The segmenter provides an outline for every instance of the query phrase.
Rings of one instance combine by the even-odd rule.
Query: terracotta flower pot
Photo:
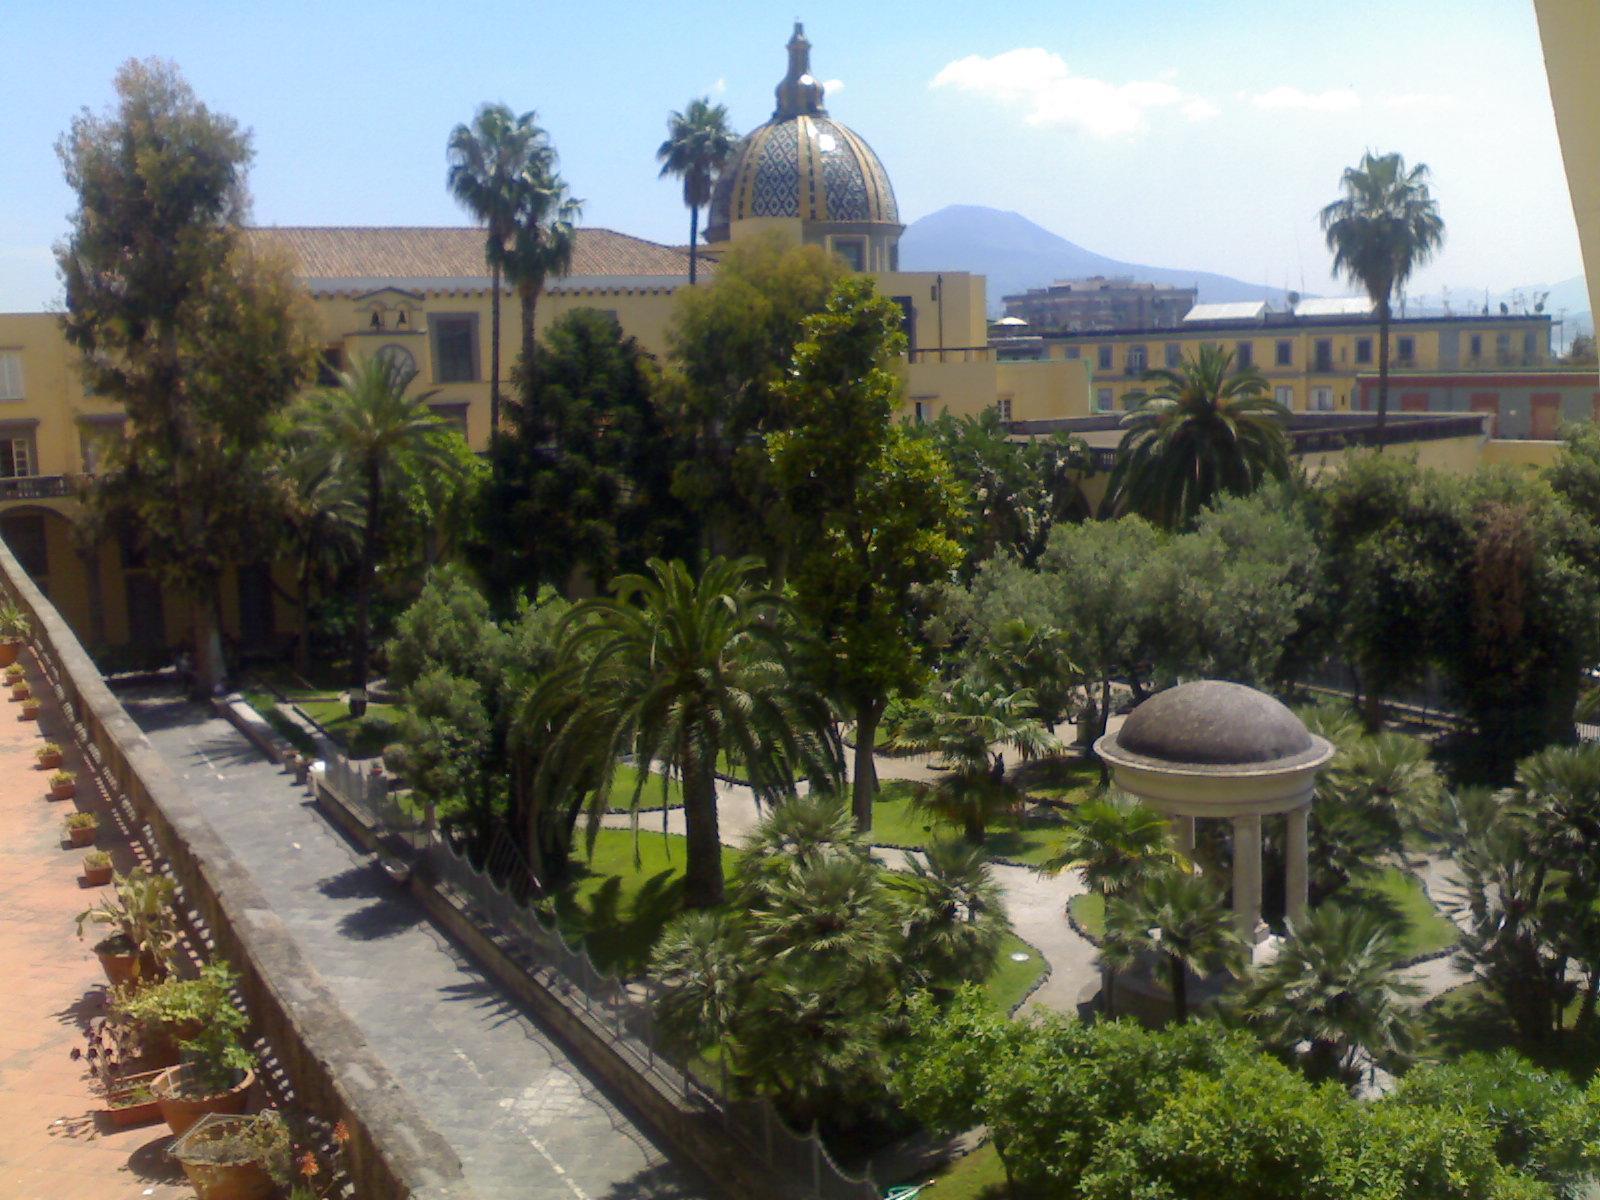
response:
[[[109,863],[101,867],[90,867],[85,865],[82,870],[82,875],[86,883],[90,886],[103,886],[109,884],[112,880],[114,872],[114,865]]]
[[[240,1081],[231,1088],[215,1095],[200,1097],[189,1097],[180,1093],[179,1088],[187,1068],[180,1065],[164,1071],[152,1081],[151,1090],[156,1095],[162,1115],[175,1136],[183,1134],[202,1117],[210,1113],[240,1114],[245,1110],[249,1091],[255,1080],[254,1071],[245,1071]]]
[[[74,847],[86,847],[94,845],[98,830],[98,826],[85,826],[83,827],[72,827],[67,830],[69,844]]]
[[[202,1163],[180,1160],[180,1164],[200,1200],[270,1200],[276,1194],[273,1182],[265,1167],[257,1162],[231,1163]]]
[[[51,797],[55,800],[66,800],[74,798],[76,793],[75,782],[60,784],[54,784],[51,788]]]
[[[26,682],[18,682],[12,686],[11,693],[11,699],[19,701],[28,699],[31,694],[31,690],[29,686]]]
[[[127,1100],[137,1088],[142,1086],[148,1089],[150,1082],[158,1072],[144,1072],[136,1075],[124,1077],[108,1090],[106,1106],[99,1110],[115,1128],[131,1128],[161,1120],[158,1102],[152,1095],[150,1099],[131,1103]]]
[[[41,705],[35,701],[30,701],[25,703],[19,716],[19,720],[24,721],[36,721],[40,715]]]
[[[21,646],[20,642],[9,640],[0,642],[0,667],[8,667],[17,661]]]
[[[99,942],[93,949],[109,982],[114,986],[123,986],[137,979],[149,980],[159,978],[161,972],[159,964],[147,959],[141,961],[140,957],[119,934]]]
[[[42,770],[55,770],[61,768],[63,761],[62,753],[58,752],[36,756],[38,768]]]

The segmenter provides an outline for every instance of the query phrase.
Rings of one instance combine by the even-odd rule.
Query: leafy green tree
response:
[[[657,159],[662,165],[661,176],[674,175],[682,180],[684,203],[691,211],[690,264],[690,287],[696,286],[697,278],[699,224],[700,209],[710,203],[714,180],[727,163],[739,141],[728,125],[726,106],[712,105],[708,96],[692,100],[685,111],[671,113],[668,119],[668,137],[657,150]]]
[[[523,364],[531,363],[536,351],[535,318],[537,301],[549,275],[562,276],[569,270],[576,243],[576,224],[582,213],[582,201],[573,198],[557,168],[558,157],[547,136],[539,136],[513,183],[512,231],[503,259],[504,274],[517,290],[520,303],[521,335],[520,359]]]
[[[116,107],[102,116],[83,111],[57,145],[67,182],[78,196],[66,239],[56,251],[67,300],[62,320],[67,341],[80,351],[84,384],[98,396],[119,403],[129,416],[127,436],[111,446],[107,470],[91,495],[110,523],[131,529],[161,581],[189,601],[197,685],[208,695],[223,677],[219,600],[221,582],[231,565],[253,560],[276,539],[275,491],[269,472],[274,416],[290,403],[311,362],[307,307],[287,265],[254,255],[238,233],[248,207],[246,173],[252,154],[249,137],[233,120],[207,109],[172,65],[155,59],[125,62],[115,78]]]
[[[999,885],[982,849],[960,841],[937,839],[927,846],[924,857],[910,857],[903,908],[905,924],[903,962],[925,986],[946,990],[964,982],[982,983],[994,970],[1009,925]]]
[[[368,679],[372,597],[384,530],[385,501],[407,476],[444,475],[455,469],[457,461],[450,452],[451,437],[459,437],[427,405],[433,393],[408,394],[415,373],[389,358],[378,356],[355,363],[351,370],[340,374],[338,387],[314,396],[304,415],[307,430],[360,485],[364,510],[356,590],[356,639],[353,657],[353,686],[364,690]]]
[[[1188,975],[1202,976],[1221,971],[1239,973],[1247,959],[1247,951],[1234,926],[1233,914],[1217,885],[1207,877],[1184,869],[1171,868],[1141,882],[1124,894],[1106,901],[1106,939],[1126,951],[1160,956],[1166,968],[1177,1023],[1188,1021]]]
[[[674,469],[673,494],[700,517],[707,545],[718,552],[755,553],[764,558],[777,586],[783,585],[794,534],[774,483],[765,437],[790,425],[794,414],[777,392],[803,333],[802,320],[823,308],[837,279],[843,274],[842,262],[819,246],[798,246],[775,234],[741,240],[720,257],[714,281],[679,295],[667,338],[674,369],[661,400],[684,447]]]
[[[471,811],[487,805],[484,770],[490,751],[492,724],[481,686],[472,680],[454,675],[436,666],[408,684],[398,744],[392,748],[394,764],[419,798],[432,807],[441,821],[452,822],[473,815],[475,828],[482,830],[492,822],[492,813]]]
[[[899,306],[875,294],[871,280],[852,278],[837,283],[824,311],[804,320],[805,338],[795,349],[792,372],[775,390],[789,404],[792,427],[767,437],[776,483],[800,534],[793,583],[798,605],[821,637],[821,650],[812,665],[821,688],[841,698],[855,720],[854,809],[859,828],[870,830],[876,782],[873,755],[877,728],[890,697],[913,686],[922,674],[922,646],[913,601],[918,589],[949,577],[958,563],[963,497],[948,465],[932,447],[893,422],[903,386],[893,361],[903,347]]]
[[[1081,871],[1088,888],[1108,899],[1125,895],[1183,863],[1172,842],[1170,822],[1162,814],[1123,795],[1096,795],[1080,802],[1065,813],[1062,834],[1057,851],[1040,865],[1041,872],[1053,874],[1069,868]]]
[[[1319,211],[1319,220],[1333,258],[1333,272],[1365,290],[1376,306],[1379,323],[1379,400],[1377,423],[1381,432],[1388,410],[1389,340],[1394,290],[1405,286],[1415,269],[1428,263],[1443,244],[1444,225],[1429,187],[1431,175],[1424,163],[1408,168],[1400,153],[1377,155],[1368,150],[1358,166],[1346,168],[1341,178],[1341,197]]]
[[[1082,674],[1068,656],[1069,635],[1051,625],[1038,626],[1023,617],[1003,619],[966,650],[967,671],[979,687],[996,687],[1005,694],[1025,691],[1032,696],[1039,719],[1046,729],[1053,729],[1073,709]]]
[[[620,757],[631,754],[642,781],[656,763],[682,783],[688,839],[684,897],[692,908],[722,903],[723,882],[714,769],[722,752],[732,751],[748,766],[751,786],[764,802],[775,803],[793,793],[797,776],[824,778],[837,775],[838,750],[831,733],[831,712],[822,696],[802,683],[794,666],[798,639],[786,600],[753,584],[755,562],[713,559],[696,578],[682,563],[649,562],[649,575],[623,575],[613,582],[612,596],[581,602],[567,617],[560,661],[541,683],[520,721],[522,739],[548,743],[532,787],[545,798],[588,793],[604,804]]]
[[[671,494],[672,454],[662,452],[670,442],[655,404],[656,379],[647,356],[608,313],[580,308],[552,323],[532,358],[518,374],[518,397],[508,405],[511,428],[492,451],[493,472],[478,504],[475,553],[493,590],[502,597],[533,590],[543,582],[566,589],[579,571],[601,586],[620,569],[637,570],[650,556],[676,556],[691,546],[692,519]]]
[[[1312,1080],[1336,1079],[1352,1087],[1358,1082],[1362,1065],[1370,1063],[1392,1070],[1407,1063],[1417,1044],[1415,1012],[1407,1001],[1420,990],[1394,973],[1402,956],[1392,924],[1371,911],[1330,903],[1318,907],[1292,929],[1275,958],[1251,970],[1237,1004],[1268,1045],[1285,1057],[1299,1060]]]
[[[502,373],[500,368],[502,277],[516,231],[522,179],[550,153],[548,135],[538,126],[536,112],[514,114],[506,104],[481,104],[471,125],[458,124],[447,142],[447,185],[453,197],[486,228],[485,259],[491,273],[491,365],[490,369],[491,439],[500,429]]]
[[[1266,377],[1251,365],[1233,371],[1233,353],[1212,345],[1205,345],[1176,369],[1153,369],[1145,378],[1157,385],[1149,392],[1135,393],[1133,410],[1123,418],[1124,433],[1108,487],[1104,510],[1115,513],[1134,512],[1171,531],[1191,527],[1201,510],[1223,494],[1248,495],[1270,479],[1284,479],[1289,471],[1288,441],[1282,424],[1287,411],[1271,397]]]
[[[979,688],[966,679],[957,679],[948,688],[916,701],[904,724],[901,741],[912,747],[937,754],[945,771],[936,781],[919,787],[914,803],[938,821],[960,826],[968,843],[981,846],[986,836],[986,827],[994,816],[1022,802],[1022,792],[1006,779],[1003,750],[1012,747],[1025,762],[1055,748],[1055,740],[1037,718],[1031,694],[1024,690],[1008,693],[996,688]]]
[[[448,565],[431,570],[416,601],[396,620],[394,632],[385,647],[390,686],[405,689],[431,670],[441,669],[458,678],[470,679],[484,687],[493,686],[506,652],[504,633],[496,626],[483,593],[460,566]]]
[[[964,566],[968,573],[998,554],[1007,553],[1031,567],[1043,551],[1050,531],[1058,522],[1085,520],[1091,511],[1081,485],[1092,468],[1087,447],[1081,440],[1062,435],[1020,442],[1011,440],[997,410],[990,408],[977,415],[955,417],[947,412],[934,421],[916,428],[917,435],[931,439],[951,465],[968,498]]]

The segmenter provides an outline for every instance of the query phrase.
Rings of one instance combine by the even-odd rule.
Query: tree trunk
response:
[[[693,753],[687,755],[684,764],[683,786],[687,840],[687,859],[685,871],[685,906],[691,908],[708,908],[720,905],[725,898],[715,780],[710,764],[701,765]]]
[[[526,281],[518,284],[519,297],[521,302],[521,340],[520,359],[524,372],[528,369],[534,353],[536,343],[535,334],[535,318],[537,298],[537,290],[532,281]]]
[[[1105,736],[1108,726],[1110,711],[1111,681],[1109,677],[1102,678],[1099,710],[1096,716],[1096,729],[1095,740]],[[1111,778],[1109,765],[1095,753],[1095,757],[1100,766],[1100,782],[1102,786],[1109,784]]]
[[[1187,986],[1187,970],[1181,959],[1174,955],[1168,955],[1169,975],[1174,1004],[1175,1018],[1178,1024],[1186,1024],[1188,1017]]]
[[[1600,998],[1600,972],[1589,972],[1582,1003],[1574,1025],[1575,1033],[1586,1034],[1591,1029],[1596,1014],[1597,1002]]]
[[[691,230],[689,268],[689,283],[691,287],[695,286],[697,281],[698,235],[698,206],[691,205]]]
[[[491,308],[491,394],[491,443],[498,433],[500,424],[501,401],[500,382],[501,296],[501,266],[497,261],[491,264],[492,299]]]
[[[311,573],[309,566],[301,571],[299,581],[297,603],[297,614],[298,634],[296,652],[296,668],[302,679],[309,678],[310,670],[310,601]]]
[[[353,670],[353,687],[363,690],[367,687],[368,677],[371,596],[374,584],[376,549],[381,510],[380,477],[375,463],[367,467],[367,498],[365,522],[357,585],[356,642]]]
[[[210,698],[221,685],[225,676],[225,666],[222,647],[217,598],[214,591],[209,595],[192,598],[192,619],[194,642],[194,690],[197,697]]]
[[[853,808],[857,830],[864,835],[872,829],[873,804],[877,789],[875,762],[875,743],[876,733],[885,705],[881,700],[858,706],[855,736],[853,795]]]
[[[1388,382],[1390,355],[1389,338],[1391,315],[1389,298],[1386,296],[1379,301],[1378,310],[1380,329],[1379,362],[1379,397],[1376,426],[1378,435],[1377,450],[1380,454],[1383,449],[1382,435],[1385,427],[1388,409]]]

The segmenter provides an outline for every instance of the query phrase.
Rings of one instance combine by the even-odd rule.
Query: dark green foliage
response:
[[[426,672],[442,669],[451,674],[489,687],[503,668],[504,636],[492,620],[486,598],[461,568],[449,565],[432,570],[415,602],[396,620],[394,633],[385,648],[390,686],[406,690]]]
[[[1170,867],[1139,881],[1124,893],[1109,898],[1106,905],[1106,944],[1113,959],[1120,964],[1142,953],[1159,959],[1165,968],[1176,1021],[1181,1024],[1189,1019],[1187,979],[1225,971],[1236,975],[1248,960],[1247,948],[1235,928],[1234,917],[1219,886],[1210,878],[1182,867]]]
[[[397,768],[420,799],[435,808],[441,820],[457,824],[475,808],[482,809],[490,805],[485,767],[491,760],[492,722],[481,687],[473,680],[452,675],[442,668],[433,668],[412,682],[406,690],[406,704],[399,726],[399,743],[391,753]],[[470,821],[478,830],[492,824],[493,812],[478,811]]]
[[[491,478],[479,499],[474,553],[491,588],[501,602],[547,583],[565,591],[576,581],[603,587],[617,571],[638,571],[649,557],[679,557],[693,544],[693,520],[670,493],[675,458],[655,403],[656,377],[646,355],[610,314],[579,308],[551,324],[531,361],[518,370],[516,398],[507,405],[510,427],[493,448]]]

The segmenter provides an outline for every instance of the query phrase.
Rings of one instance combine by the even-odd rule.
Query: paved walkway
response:
[[[46,771],[36,769],[34,753],[46,735],[67,742],[59,712],[47,701],[41,725],[17,721],[18,705],[0,702],[0,979],[0,1195],[9,1200],[113,1200],[135,1197],[169,1200],[193,1196],[179,1168],[165,1156],[170,1139],[163,1124],[121,1131],[97,1127],[93,1112],[99,1106],[82,1063],[70,1060],[70,1051],[81,1046],[84,1024],[102,1011],[105,980],[87,940],[80,942],[74,932],[74,916],[106,892],[81,885],[79,871],[84,851],[63,848],[60,821],[76,807],[102,815],[99,847],[111,851],[123,871],[132,866],[133,856],[110,822],[104,805],[69,746],[66,765],[80,771],[78,800],[49,802]],[[38,673],[26,663],[39,692]]]
[[[352,844],[334,830],[305,794],[226,722],[169,695],[144,691],[123,696],[124,704],[174,770],[193,788],[213,826],[252,873],[319,973],[391,1072],[460,1157],[468,1181],[482,1200],[635,1200],[713,1196],[712,1190],[690,1167],[669,1161],[663,1147],[515,1004]]]

